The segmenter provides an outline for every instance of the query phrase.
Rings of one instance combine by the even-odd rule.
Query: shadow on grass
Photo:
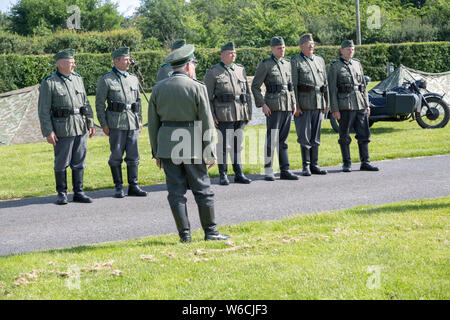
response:
[[[395,132],[399,131],[403,131],[405,129],[399,129],[391,127],[376,127],[376,124],[373,124],[375,125],[370,128],[371,134],[386,134]],[[322,128],[321,131],[322,134],[333,134],[338,135],[337,131],[336,133],[332,128]],[[355,131],[351,131],[351,135],[355,135]]]
[[[381,207],[366,209],[357,208],[356,210],[363,211],[360,213],[366,215],[375,214],[390,212],[401,212],[413,210],[414,211],[419,211],[430,210],[443,209],[448,208],[450,211],[450,201],[442,203],[415,203],[403,205],[402,204],[394,205],[389,205]]]

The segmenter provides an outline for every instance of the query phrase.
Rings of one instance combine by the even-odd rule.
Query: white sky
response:
[[[112,2],[119,3],[119,12],[126,16],[129,16],[133,14],[135,8],[139,7],[141,1],[137,0],[112,0],[114,1]],[[19,1],[17,0],[0,0],[0,11],[3,12],[8,12],[11,7]]]

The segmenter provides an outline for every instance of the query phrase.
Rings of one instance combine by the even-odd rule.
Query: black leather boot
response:
[[[233,164],[233,168],[235,175],[234,182],[237,183],[246,184],[250,184],[252,180],[246,177],[243,172],[242,167],[242,165],[238,164]]]
[[[351,165],[350,146],[346,144],[340,144],[340,146],[343,162],[343,172],[352,172]]]
[[[147,196],[147,192],[141,189],[138,185],[138,166],[136,165],[128,165],[127,168],[127,176],[129,185],[128,190],[128,196],[134,196],[145,197]]]
[[[171,209],[176,225],[180,239],[180,242],[191,242],[190,225],[188,218],[186,205],[180,205],[176,207],[171,207]]]
[[[125,194],[123,189],[123,185],[122,172],[121,166],[112,166],[110,167],[115,187],[115,192],[114,197],[117,198],[124,198]]]
[[[92,199],[86,195],[83,191],[83,181],[84,169],[72,169],[72,179],[74,195],[73,198],[73,202],[86,203],[92,203]]]
[[[220,177],[219,184],[222,185],[229,185],[229,180],[227,176],[227,164],[220,164],[218,165]]]
[[[215,220],[215,216],[214,207],[204,207],[198,206],[200,221],[203,229],[205,233],[205,240],[227,240],[231,236],[222,234],[218,231]]]
[[[287,147],[286,149],[281,148],[279,152],[280,173],[280,179],[283,180],[298,180],[299,178],[298,176],[292,173],[289,169],[288,151]]]
[[[362,144],[358,144],[360,157],[361,164],[360,169],[362,171],[379,171],[379,168],[371,165],[370,162],[369,158],[369,154],[368,143],[360,143]]]
[[[55,171],[56,189],[57,193],[57,197],[56,204],[61,205],[63,205],[68,204],[67,191],[67,181],[66,170],[62,171]]]
[[[303,166],[302,173],[303,176],[311,176],[310,164],[311,162],[310,154],[310,150],[308,148],[301,146],[302,165]]]
[[[310,150],[311,160],[311,167],[310,165],[311,173],[314,174],[323,175],[327,174],[327,170],[321,169],[318,165],[318,159],[319,147],[317,146],[312,146]]]

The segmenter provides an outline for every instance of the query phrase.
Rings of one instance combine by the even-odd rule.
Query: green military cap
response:
[[[355,47],[354,46],[353,40],[344,40],[341,44],[341,48],[351,47]]]
[[[270,41],[270,46],[274,47],[277,46],[285,45],[284,39],[280,36],[274,36],[276,37],[272,37]]]
[[[171,46],[171,50],[176,50],[186,45],[186,40],[182,39],[181,40],[177,40],[173,42]]]
[[[306,42],[310,41],[314,41],[313,38],[312,34],[308,33],[303,35],[299,38],[299,44],[301,45]]]
[[[112,58],[114,59],[118,57],[123,56],[129,57],[130,55],[130,49],[127,47],[121,47],[112,52]]]
[[[60,59],[74,59],[74,55],[75,51],[74,49],[65,49],[55,54],[54,57],[55,61],[57,61]]]
[[[192,44],[188,44],[174,51],[167,56],[165,60],[168,63],[173,67],[180,67],[186,64],[191,61],[197,62],[194,55],[194,47]]]
[[[231,50],[235,50],[235,46],[234,42],[231,41],[226,44],[222,46],[221,47],[221,53],[222,51]]]

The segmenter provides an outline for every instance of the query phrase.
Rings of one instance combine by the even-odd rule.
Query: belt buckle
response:
[[[126,104],[126,110],[131,110],[131,104]]]
[[[354,85],[354,91],[359,91],[359,85]]]
[[[283,90],[287,90],[288,89],[288,85],[284,85],[283,83],[282,88]]]
[[[80,113],[80,109],[74,108],[73,111],[74,114],[79,114]]]
[[[240,100],[240,95],[236,95],[235,97],[235,101],[239,102]]]

